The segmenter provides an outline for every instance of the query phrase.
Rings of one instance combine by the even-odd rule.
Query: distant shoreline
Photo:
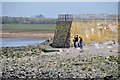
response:
[[[23,37],[28,37],[41,38],[53,38],[54,34],[55,33],[35,33],[25,32],[21,33],[23,32],[19,33],[15,33],[5,32],[1,33],[3,32],[0,33],[0,38],[10,38]]]

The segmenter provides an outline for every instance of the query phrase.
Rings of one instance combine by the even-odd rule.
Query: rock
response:
[[[45,79],[52,78],[78,78],[84,78],[86,77],[86,73],[89,77],[93,77],[92,78],[97,76],[101,77],[101,76],[103,77],[107,75],[115,73],[117,68],[117,61],[116,57],[111,57],[109,56],[112,54],[114,56],[114,52],[116,56],[117,47],[113,47],[116,46],[117,45],[105,45],[97,43],[93,44],[91,45],[93,46],[85,46],[84,52],[81,52],[80,54],[80,50],[76,50],[75,48],[68,48],[62,49],[47,47],[44,44],[41,48],[41,45],[35,46],[24,47],[16,48],[3,48],[4,52],[0,54],[0,55],[4,55],[4,57],[0,57],[0,67],[3,66],[2,68],[3,68],[1,72],[3,78],[11,77],[27,78],[47,78]],[[113,49],[109,49],[106,47],[111,46],[114,48]],[[15,53],[20,54],[20,57],[18,58]],[[109,71],[110,73],[110,70],[114,72],[108,74]],[[11,58],[11,54],[15,56]],[[101,48],[101,46],[104,46],[104,48]],[[43,50],[45,52],[40,52]],[[98,49],[95,48],[100,48]],[[107,56],[106,54],[107,52]],[[90,72],[90,76],[89,74]]]
[[[46,48],[41,50],[44,52],[60,52],[60,50],[54,49],[50,48],[52,49],[49,48],[49,49]]]
[[[113,52],[113,50],[110,50],[110,52]]]
[[[112,48],[112,46],[107,46],[107,48]]]
[[[116,43],[112,41],[111,41],[109,41],[104,44],[106,45],[112,45]]]
[[[114,76],[105,76],[104,79],[107,80],[116,80],[112,77]]]

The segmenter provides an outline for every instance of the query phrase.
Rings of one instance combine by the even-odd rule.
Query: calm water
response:
[[[22,46],[35,45],[39,44],[45,41],[47,39],[35,38],[0,38],[0,43],[1,41],[0,46],[1,47],[13,47]]]

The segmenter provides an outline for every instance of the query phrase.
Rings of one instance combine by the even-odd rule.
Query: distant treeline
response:
[[[3,16],[2,19],[2,24],[55,24],[57,19],[56,18],[52,18],[38,17],[13,17]]]

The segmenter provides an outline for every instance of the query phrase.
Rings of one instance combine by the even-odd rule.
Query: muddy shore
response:
[[[7,33],[0,33],[0,37],[6,38],[17,37],[28,37],[41,38],[53,38],[54,34],[55,33],[32,33],[28,32],[20,33],[9,33],[5,32]]]
[[[3,51],[0,51],[0,78],[6,79],[7,78],[14,80],[13,79],[25,78],[30,79],[47,78],[80,78],[84,79],[89,78],[97,78],[95,79],[102,78],[108,78],[116,80],[119,80],[118,69],[118,61],[119,63],[118,54],[118,44],[117,42],[115,43],[111,41],[110,41],[103,43],[96,43],[86,44],[83,49],[84,50],[77,49],[73,47],[69,48],[53,48],[49,45],[52,43],[52,39],[50,39],[45,42],[36,46],[29,46],[23,47],[25,46],[19,47],[5,47],[1,49]]]

